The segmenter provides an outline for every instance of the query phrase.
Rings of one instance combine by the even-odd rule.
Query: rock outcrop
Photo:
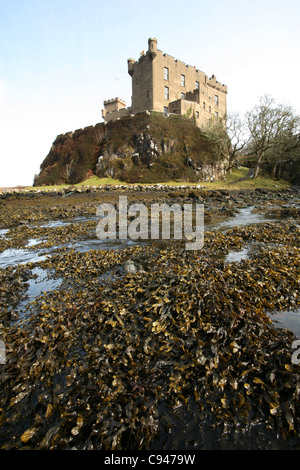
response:
[[[157,183],[175,179],[184,181],[197,182],[218,179],[226,175],[228,168],[228,163],[225,155],[218,155],[217,151],[207,137],[192,121],[179,116],[171,116],[167,118],[159,114],[142,113],[134,116],[129,116],[113,122],[97,124],[89,127],[57,136],[49,153],[41,165],[40,173],[35,178],[35,186],[64,183],[73,184],[84,181],[88,176],[95,174],[100,177],[108,176],[129,183]]]

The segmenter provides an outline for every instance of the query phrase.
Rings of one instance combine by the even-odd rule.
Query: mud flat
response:
[[[298,190],[269,191],[204,191],[199,188],[178,188],[174,191],[134,191],[126,189],[66,194],[11,194],[0,200],[0,338],[5,346],[5,362],[0,365],[0,449],[100,449],[107,450],[167,449],[300,449],[299,366],[293,358],[300,328],[300,194]],[[184,241],[102,241],[96,237],[96,209],[101,202],[117,203],[119,194],[127,194],[129,202],[201,203],[205,210],[205,242],[202,250],[186,251]]]

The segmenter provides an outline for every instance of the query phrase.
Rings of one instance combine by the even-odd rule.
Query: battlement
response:
[[[102,110],[102,115],[103,119],[107,122],[119,119],[126,116],[130,115],[132,112],[132,108],[130,107],[128,108],[124,107],[122,108],[117,110],[113,110],[108,112],[106,110]]]
[[[126,102],[123,100],[117,97],[115,98],[114,98],[107,100],[104,101],[104,105],[108,105],[110,104],[117,103],[121,105],[126,106]]]
[[[156,49],[156,56],[158,52],[159,54],[167,59],[173,59],[173,61],[177,64],[179,64],[187,68],[195,69],[196,73],[200,73],[204,74],[204,72],[203,72],[194,65],[190,65],[183,61],[175,58],[175,57],[160,50],[161,49]],[[129,66],[137,65],[142,62],[143,62],[144,58],[152,52],[149,50],[147,51],[142,51],[138,60],[131,58],[127,61]]]
[[[118,97],[112,99],[104,101],[104,110],[102,110],[102,116],[105,121],[107,121],[112,113],[116,114],[117,113],[121,115],[119,116],[122,116],[126,114],[126,102]]]
[[[86,132],[88,130],[94,129],[99,127],[103,127],[104,123],[95,123],[97,124],[87,126],[83,128],[78,129],[61,134],[57,135],[56,140],[63,139],[61,138],[66,138],[71,139],[82,132]]]
[[[194,69],[196,73],[204,74],[204,72],[194,66],[190,65],[183,61],[175,58],[175,57],[164,52],[158,49],[157,48],[157,53],[159,53],[164,58],[173,60],[175,64],[181,65],[188,69]],[[149,51],[142,51],[138,60],[131,58],[127,60],[129,69],[131,71],[133,67],[138,65],[143,62],[149,53]]]
[[[211,87],[219,90],[225,93],[227,93],[227,86],[224,84],[222,84],[216,80],[216,78],[213,74],[211,78],[208,78],[207,76],[206,84]]]

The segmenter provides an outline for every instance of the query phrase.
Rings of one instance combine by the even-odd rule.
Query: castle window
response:
[[[164,67],[164,78],[165,80],[169,80],[169,69],[166,67]]]
[[[169,100],[169,89],[168,87],[164,87],[164,98],[167,100]]]
[[[196,118],[199,118],[199,111],[196,111]]]
[[[181,99],[185,99],[185,95],[186,97],[185,93],[181,93]]]
[[[196,81],[195,86],[196,84],[196,89],[199,89],[199,81]]]
[[[218,112],[215,112],[215,117],[218,118]]]
[[[218,106],[219,104],[219,99],[218,95],[215,95],[215,106]]]
[[[164,115],[167,115],[168,113],[168,107],[165,106],[164,109]]]
[[[185,84],[185,75],[181,75],[181,86],[183,86],[184,88]]]
[[[203,109],[206,109],[206,104],[207,103],[203,102]]]
[[[209,111],[211,114],[211,106],[209,106]]]

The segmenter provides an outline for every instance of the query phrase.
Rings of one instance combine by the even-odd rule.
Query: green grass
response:
[[[267,175],[262,175],[255,179],[247,179],[242,181],[238,181],[247,175],[248,170],[245,166],[240,168],[236,168],[230,173],[229,173],[225,179],[213,182],[204,182],[194,183],[182,181],[170,181],[161,184],[172,186],[178,186],[185,185],[189,186],[202,185],[206,189],[253,189],[257,188],[274,189],[284,189],[290,187],[290,183],[284,180],[275,180]],[[92,176],[86,180],[75,185],[60,185],[36,187],[27,187],[26,189],[54,190],[52,189],[60,190],[69,186],[81,187],[84,186],[94,186],[117,185],[132,185],[129,183],[108,177],[106,178],[99,178],[96,176]]]
[[[98,186],[113,185],[122,185],[127,184],[117,179],[109,178],[111,177],[103,178],[98,178],[97,176],[93,176],[80,183],[72,185],[64,184],[60,185],[56,185],[34,186],[29,186],[24,189],[31,190],[61,190],[68,187]]]
[[[75,187],[90,186],[94,186],[113,185],[122,185],[127,184],[117,179],[114,179],[110,177],[100,178],[95,175],[82,182],[75,185],[74,184]]]
[[[235,168],[232,172],[228,174],[224,180],[221,180],[210,183],[203,183],[204,189],[253,189],[257,188],[274,189],[284,189],[290,187],[290,183],[285,180],[276,180],[272,179],[269,175],[262,175],[257,178],[248,178],[242,181],[238,181],[247,175],[249,169],[245,167]]]

